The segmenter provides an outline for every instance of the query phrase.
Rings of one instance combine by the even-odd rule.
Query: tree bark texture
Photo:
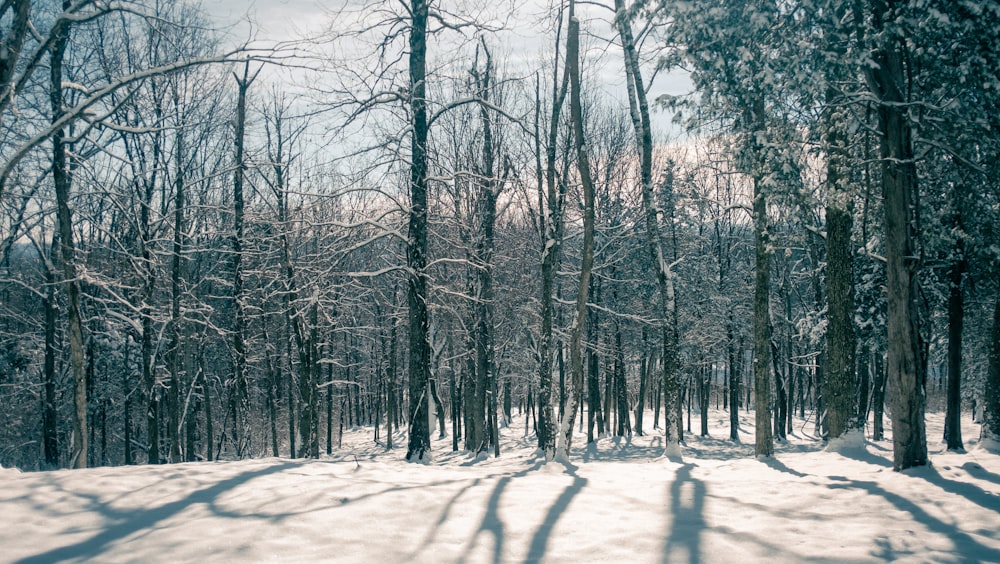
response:
[[[60,129],[52,133],[52,176],[56,194],[60,257],[67,297],[71,371],[74,385],[74,403],[70,467],[75,468],[84,468],[88,466],[89,439],[83,325],[81,311],[81,289],[77,274],[76,251],[73,238],[72,218],[69,201],[72,180],[68,162],[64,131]],[[53,35],[54,39],[50,48],[50,100],[53,123],[63,116],[63,61],[69,37],[69,22],[65,20],[58,23]],[[68,8],[68,0],[63,0],[63,9]]]
[[[580,277],[577,296],[575,318],[571,331],[570,353],[571,359],[571,376],[567,383],[566,408],[561,415],[556,458],[568,461],[572,443],[573,426],[583,388],[583,348],[582,337],[586,328],[587,310],[594,250],[595,192],[584,132],[580,72],[579,33],[579,21],[575,15],[575,1],[571,0],[569,6],[569,20],[567,36],[567,69],[570,79],[570,109],[579,174],[583,192],[584,217],[583,222],[583,244]]]
[[[836,439],[851,430],[863,428],[863,422],[857,419],[857,377],[855,363],[855,352],[853,254],[850,249],[853,226],[853,208],[850,193],[846,186],[848,172],[845,168],[844,138],[830,108],[828,108],[826,141],[827,151],[827,205],[825,210],[827,223],[826,251],[827,257],[826,279],[828,320],[827,337],[827,367],[823,393],[826,400],[826,427],[828,439]],[[830,90],[826,95],[828,104],[832,104],[836,95]]]
[[[652,130],[647,99],[630,21],[622,0],[615,0],[616,22],[623,47],[630,112],[640,156],[640,176],[647,244],[656,274],[660,300],[660,312],[662,327],[662,356],[661,363],[665,410],[664,426],[667,449],[671,450],[679,447],[680,440],[679,396],[679,384],[677,372],[677,345],[675,292],[672,274],[666,262],[660,233],[657,208],[653,194],[652,161]]]
[[[925,388],[926,370],[919,342],[916,271],[919,264],[914,243],[916,212],[917,180],[911,129],[906,107],[906,91],[907,69],[902,44],[884,31],[886,20],[903,2],[891,1],[874,1],[873,19],[875,30],[883,32],[873,54],[875,64],[865,70],[869,87],[878,100],[878,121],[885,221],[885,248],[887,265],[888,341],[887,371],[893,434],[893,464],[896,471],[928,463],[925,422],[926,394]]]
[[[410,461],[422,461],[428,458],[431,446],[428,416],[428,389],[430,365],[429,324],[427,304],[428,292],[426,273],[427,259],[427,152],[428,129],[426,101],[426,43],[428,8],[427,0],[412,0],[410,5],[409,68],[411,124],[410,203],[408,230],[407,259],[408,272],[407,292],[409,331],[409,438],[406,459]]]

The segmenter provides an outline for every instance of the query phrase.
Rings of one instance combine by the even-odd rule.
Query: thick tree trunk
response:
[[[130,393],[126,393],[123,402],[123,438],[124,460],[124,465],[130,465],[134,464],[134,457],[132,429],[132,399]],[[130,362],[130,338],[126,336],[123,347],[123,358],[122,385],[122,390],[131,390],[131,374],[132,366]]]
[[[843,139],[833,118],[828,116],[827,153],[827,192],[828,202],[826,208],[827,229],[826,246],[827,261],[826,276],[828,320],[826,366],[823,395],[825,399],[827,439],[835,439],[854,429],[860,429],[862,424],[857,417],[857,381],[855,361],[853,254],[851,250],[851,239],[853,226],[851,196],[845,185],[847,183]],[[833,94],[827,93],[828,103],[833,99]]]
[[[299,412],[300,456],[315,458],[319,457],[317,381],[318,358],[317,331],[316,327],[318,320],[318,303],[314,302],[310,306],[309,315],[309,328],[301,327],[296,330],[297,336],[302,334],[303,338],[297,338],[297,343],[299,350],[299,392],[301,403]],[[296,315],[295,319],[296,325],[304,325]]]
[[[211,387],[208,380],[205,368],[204,355],[204,348],[199,345],[198,355],[199,369],[204,405],[204,411],[206,431],[205,445],[206,457],[207,462],[215,459],[214,453],[215,439],[213,414],[211,396]]]
[[[423,461],[428,459],[431,446],[427,408],[430,363],[427,272],[427,179],[427,152],[428,129],[426,99],[426,43],[428,8],[427,0],[412,0],[410,7],[411,20],[409,42],[409,72],[411,123],[410,206],[407,249],[409,328],[409,439],[406,459],[410,461]]]
[[[873,13],[874,27],[886,37],[873,54],[875,64],[865,70],[869,86],[880,102],[878,110],[881,152],[882,186],[885,215],[885,247],[887,267],[888,325],[888,349],[887,372],[892,394],[890,399],[893,435],[893,465],[896,470],[925,465],[928,461],[924,418],[926,403],[925,390],[926,368],[919,343],[916,272],[918,261],[914,243],[916,213],[917,180],[911,131],[906,109],[907,71],[902,44],[883,30],[893,22],[884,22],[882,18],[889,17],[900,2],[890,0]]]
[[[327,364],[327,375],[325,387],[326,419],[326,455],[332,455],[333,447],[333,428],[334,416],[333,418],[334,405],[333,364]]]
[[[754,347],[753,370],[754,375],[756,431],[755,455],[759,457],[769,457],[773,455],[773,437],[771,425],[771,378],[770,371],[771,349],[770,341],[771,333],[769,302],[770,279],[768,246],[769,242],[766,200],[759,179],[754,178],[754,189],[753,218],[755,238],[755,282],[753,303],[754,309]]]

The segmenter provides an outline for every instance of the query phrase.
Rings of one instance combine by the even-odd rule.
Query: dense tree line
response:
[[[947,447],[961,450],[963,411],[982,418],[985,439],[1000,433],[998,259],[1000,112],[1000,5],[993,1],[954,3],[942,0],[607,2],[605,9],[568,0],[548,14],[547,50],[525,66],[510,54],[503,20],[431,0],[344,9],[326,31],[301,43],[294,56],[238,50],[228,55],[198,9],[183,3],[14,0],[0,5],[0,403],[0,464],[32,469],[274,456],[317,457],[336,448],[344,426],[367,426],[388,450],[405,436],[408,460],[425,460],[435,434],[474,454],[501,456],[499,433],[519,413],[547,459],[569,457],[578,415],[590,442],[607,435],[664,433],[669,456],[679,456],[695,412],[704,436],[712,403],[730,412],[730,440],[740,441],[739,413],[754,411],[757,455],[770,456],[798,418],[813,421],[809,432],[833,441],[861,433],[881,441],[887,404],[897,469],[927,463],[926,409],[945,409]],[[664,71],[687,72],[695,88],[690,96],[651,98],[652,83]],[[688,128],[680,142],[658,140],[655,120],[666,113]],[[595,86],[607,68],[618,69],[617,94]]]

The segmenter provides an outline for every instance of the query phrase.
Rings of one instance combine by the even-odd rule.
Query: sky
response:
[[[218,0],[204,5],[219,27],[233,26],[228,35],[234,44],[248,38],[252,30],[258,45],[292,40],[318,32],[344,19],[332,13],[342,3],[312,0]],[[486,7],[485,19],[495,21],[506,19],[506,30],[499,34],[500,49],[508,60],[523,63],[525,75],[535,68],[545,53],[551,51],[552,33],[545,28],[551,26],[551,20],[547,17],[549,0],[499,0],[482,4]],[[585,31],[589,30],[593,37],[584,40],[591,56],[597,59],[590,77],[590,87],[600,90],[605,98],[627,104],[620,48],[606,42],[615,35],[610,23],[611,10],[584,3],[580,8]],[[677,71],[657,76],[650,88],[649,97],[651,101],[664,94],[675,96],[689,94],[693,87],[687,73]],[[654,108],[654,127],[660,140],[668,141],[683,135],[679,128],[671,122],[673,115]],[[605,6],[613,5],[612,0],[599,0]],[[461,0],[462,9],[481,3],[467,4]],[[353,5],[360,4],[355,0],[347,0]]]
[[[967,452],[945,452],[941,443],[942,413],[927,416],[931,465],[895,473],[891,467],[891,441],[849,442],[827,447],[811,434],[815,421],[798,419],[789,441],[777,443],[773,459],[753,458],[753,413],[742,413],[742,442],[728,441],[728,413],[711,409],[709,438],[688,433],[681,460],[663,458],[662,433],[648,428],[653,414],[647,414],[647,435],[604,439],[586,448],[585,434],[577,433],[570,463],[545,462],[538,457],[533,434],[525,436],[522,417],[501,430],[501,458],[479,458],[463,452],[451,453],[451,437],[434,440],[433,460],[427,464],[405,463],[405,435],[397,433],[392,451],[373,441],[372,428],[348,429],[334,455],[311,460],[264,457],[236,462],[204,462],[23,473],[0,468],[1,563],[81,562],[342,562],[354,564],[419,563],[728,563],[1000,562],[1000,455],[976,444],[980,427],[964,419]]]

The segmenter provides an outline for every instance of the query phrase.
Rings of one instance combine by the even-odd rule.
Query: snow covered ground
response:
[[[968,453],[943,453],[940,414],[928,415],[933,465],[900,473],[891,470],[891,442],[876,442],[832,451],[801,433],[777,447],[774,459],[759,461],[752,457],[753,433],[744,432],[742,446],[727,442],[727,413],[712,411],[711,439],[688,435],[681,464],[663,459],[660,435],[602,440],[596,448],[576,450],[572,465],[539,461],[532,438],[523,438],[523,424],[504,430],[502,458],[481,460],[451,452],[451,438],[436,442],[435,459],[430,465],[406,464],[402,447],[387,453],[372,442],[370,428],[345,433],[344,448],[332,457],[314,461],[276,459],[28,473],[0,469],[0,562],[164,562],[327,561],[389,564],[399,562],[851,562],[1000,562],[1000,456],[977,447],[978,427],[965,422]]]

